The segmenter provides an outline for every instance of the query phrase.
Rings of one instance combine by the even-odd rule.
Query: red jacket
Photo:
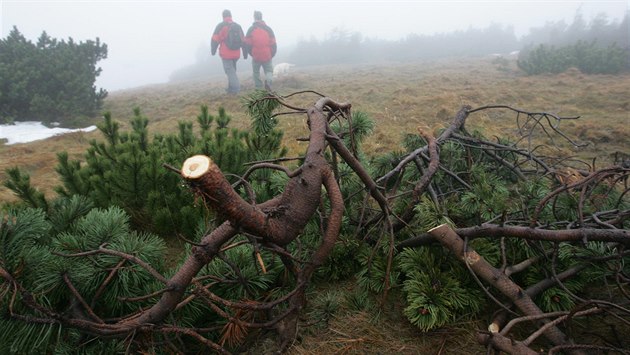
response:
[[[215,56],[218,46],[219,50],[219,56],[223,59],[239,59],[241,50],[239,49],[230,49],[225,43],[227,36],[229,25],[234,22],[231,17],[225,17],[223,22],[219,23],[216,27],[212,36],[211,43],[211,54]],[[247,59],[247,52],[245,46],[243,45],[242,49],[244,58]],[[241,36],[244,44],[245,43],[244,36],[241,28]]]
[[[259,20],[254,22],[252,26],[249,28],[245,37],[245,41],[248,54],[251,55],[254,60],[258,62],[268,62],[275,56],[277,48],[275,35],[272,29],[263,21]]]

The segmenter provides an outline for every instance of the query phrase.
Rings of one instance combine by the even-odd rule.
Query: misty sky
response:
[[[111,91],[167,81],[173,71],[195,62],[200,48],[208,46],[213,29],[221,19],[222,9],[231,9],[235,21],[247,29],[251,24],[254,9],[262,11],[264,20],[275,30],[280,52],[286,46],[313,37],[322,40],[336,27],[351,32],[360,32],[364,37],[392,40],[401,38],[411,33],[428,35],[472,28],[484,28],[493,23],[513,26],[517,36],[526,35],[531,27],[539,27],[550,21],[571,23],[579,8],[587,22],[600,13],[606,13],[610,20],[620,20],[630,8],[629,0],[545,1],[498,1],[447,0],[435,1],[422,0],[410,1],[295,1],[201,1],[185,0],[173,1],[83,0],[0,0],[0,37],[5,39],[14,25],[28,39],[35,42],[44,30],[52,38],[80,41],[99,39],[108,45],[108,58],[97,64],[104,70],[97,80],[97,86]]]

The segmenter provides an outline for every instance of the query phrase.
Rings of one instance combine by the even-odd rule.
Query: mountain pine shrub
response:
[[[119,124],[107,112],[98,127],[103,136],[103,141],[92,140],[83,160],[70,160],[67,152],[59,152],[56,170],[63,184],[55,189],[59,196],[69,197],[75,195],[87,196],[97,207],[119,206],[131,216],[131,224],[135,229],[153,232],[164,236],[179,233],[192,237],[199,221],[210,218],[207,210],[195,204],[194,198],[189,189],[181,184],[179,175],[165,169],[164,164],[178,166],[188,157],[197,154],[204,154],[212,157],[229,179],[233,179],[230,174],[243,174],[247,168],[246,162],[284,156],[287,149],[281,147],[282,132],[274,128],[265,134],[229,128],[230,116],[220,107],[216,117],[209,114],[207,106],[202,106],[197,121],[201,132],[195,135],[192,122],[179,122],[177,134],[157,134],[151,139],[148,128],[148,120],[137,107],[130,121],[131,132],[121,132]],[[45,208],[47,202],[43,195],[30,186],[28,176],[16,168],[9,171],[9,179],[6,185],[31,206]],[[259,190],[262,199],[270,193],[260,186],[270,186],[266,175],[254,175],[252,185]]]
[[[599,45],[596,40],[589,42],[581,40],[572,45],[558,47],[551,45],[540,44],[534,48],[525,48],[521,53],[517,62],[519,68],[529,75],[536,75],[546,73],[561,73],[572,67],[578,68],[582,73],[589,74],[617,74],[624,71],[630,70],[630,63],[628,60],[629,49],[620,47],[616,42],[606,46]]]

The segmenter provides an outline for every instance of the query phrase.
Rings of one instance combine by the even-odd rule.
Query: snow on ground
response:
[[[5,139],[9,140],[5,144],[25,143],[44,139],[61,134],[81,131],[88,132],[95,130],[97,126],[90,126],[85,128],[75,129],[62,128],[58,127],[52,128],[45,127],[41,122],[29,121],[25,122],[17,122],[11,125],[0,125],[0,140]]]

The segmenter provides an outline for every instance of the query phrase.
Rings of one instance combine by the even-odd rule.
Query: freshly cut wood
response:
[[[196,155],[191,157],[190,157],[184,162],[181,170],[181,174],[184,178],[189,179],[196,179],[204,175],[212,166],[216,166],[210,157],[203,155]]]

